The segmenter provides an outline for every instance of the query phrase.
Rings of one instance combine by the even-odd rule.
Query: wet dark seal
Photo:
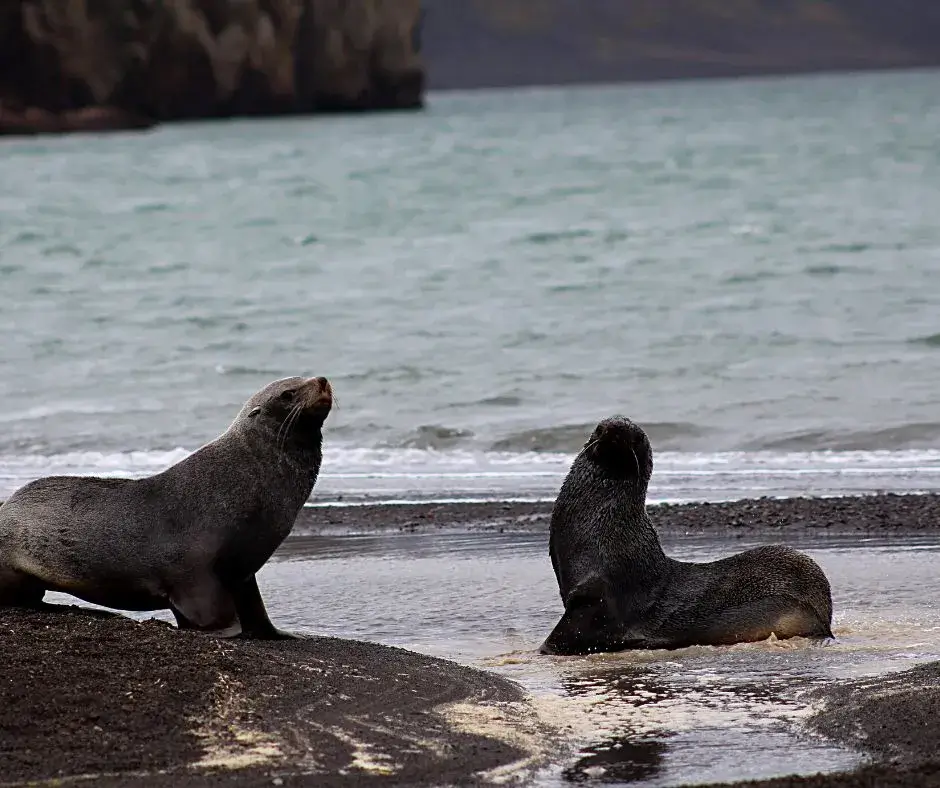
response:
[[[109,608],[144,611],[170,608],[181,628],[199,629],[221,636],[291,637],[271,624],[254,577],[289,533],[318,476],[322,455],[322,426],[332,407],[332,389],[326,378],[293,378],[273,382],[249,398],[227,431],[163,473],[141,479],[106,479],[90,477],[45,477],[23,486],[0,509],[0,606],[42,607],[45,591],[60,591]]]
[[[684,563],[665,556],[646,511],[646,492],[653,468],[652,448],[643,429],[626,418],[614,417],[599,423],[570,469],[553,508],[550,531],[550,555],[566,612],[540,648],[543,654],[575,654],[632,649],[671,649],[694,645],[723,645],[767,639],[773,632],[780,639],[792,637],[831,638],[832,603],[830,585],[821,568],[808,556],[782,545],[763,546],[709,563]]]

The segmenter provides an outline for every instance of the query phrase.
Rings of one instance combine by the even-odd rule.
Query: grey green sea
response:
[[[940,476],[940,87],[935,72],[431,94],[424,113],[256,120],[169,126],[143,133],[1,140],[0,156],[0,497],[35,476],[57,472],[136,476],[158,470],[222,432],[252,391],[278,376],[321,373],[332,379],[340,404],[328,422],[324,468],[315,496],[324,501],[550,497],[596,420],[620,412],[648,428],[657,455],[651,500],[932,489]]]

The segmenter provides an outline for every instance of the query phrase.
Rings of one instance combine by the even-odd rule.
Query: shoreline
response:
[[[89,105],[78,109],[56,113],[31,106],[17,112],[0,107],[0,139],[20,140],[38,137],[43,138],[69,137],[79,135],[143,134],[167,127],[245,121],[308,118],[327,118],[343,115],[353,116],[371,114],[416,113],[426,109],[423,99],[420,103],[409,106],[354,108],[339,110],[324,109],[305,111],[296,110],[261,113],[247,113],[159,119],[149,116],[136,115],[118,108],[102,105]]]
[[[501,92],[585,88],[608,88],[622,86],[660,86],[668,84],[787,80],[805,77],[887,75],[902,73],[935,72],[940,70],[940,63],[928,59],[909,63],[891,64],[878,63],[843,66],[795,66],[740,68],[732,67],[714,72],[665,71],[617,78],[574,78],[547,82],[522,80],[468,85],[458,84],[437,85],[432,82],[418,100],[407,104],[301,110],[296,109],[172,118],[159,118],[136,114],[128,110],[104,104],[91,104],[67,111],[55,112],[31,105],[14,110],[0,106],[0,138],[19,140],[37,137],[65,137],[82,134],[146,133],[160,128],[201,123],[218,123],[265,119],[269,120],[406,113],[418,113],[426,110],[435,97],[495,91]]]
[[[817,498],[755,498],[724,502],[666,503],[650,504],[647,508],[651,521],[659,533],[667,536],[720,534],[738,536],[778,535],[785,537],[800,535],[870,537],[884,534],[911,536],[940,533],[940,493],[874,493],[866,495]],[[337,505],[315,503],[302,509],[291,536],[344,535],[397,532],[402,533],[437,533],[449,530],[479,532],[548,532],[553,502],[486,501],[462,503],[413,503]]]
[[[712,502],[654,503],[647,505],[647,511],[657,532],[668,536],[720,534],[742,536],[759,536],[763,534],[870,537],[885,534],[911,536],[940,533],[940,492],[894,493],[872,492],[864,494],[821,497],[764,497]],[[373,503],[309,502],[299,513],[289,538],[326,535],[335,536],[398,533],[493,532],[548,533],[554,499],[546,500],[505,500]]]
[[[834,686],[813,691],[809,697],[825,705],[806,722],[807,730],[854,749],[867,756],[867,762],[852,771],[796,776],[783,776],[753,781],[710,783],[697,788],[862,788],[923,788],[940,785],[940,662],[931,662],[906,670],[864,679],[841,682]]]
[[[536,771],[565,757],[568,743],[539,716],[522,687],[495,673],[400,649],[366,642],[323,637],[277,642],[211,639],[153,619],[138,622],[118,614],[50,605],[57,614],[0,608],[0,646],[5,654],[5,681],[0,683],[0,702],[7,711],[0,723],[0,748],[5,760],[0,787],[43,781],[96,780],[96,784],[199,785],[487,784],[497,779],[532,784]],[[711,784],[711,788],[850,788],[940,785],[940,661],[873,678],[841,682],[810,692],[806,701],[823,707],[805,722],[806,735],[822,735],[868,757],[853,771]],[[723,503],[651,505],[650,517],[661,534],[764,535],[914,536],[940,533],[940,493],[836,498],[755,499]],[[335,529],[343,533],[438,533],[444,531],[547,531],[552,504],[487,503],[305,508],[296,528],[312,537]]]

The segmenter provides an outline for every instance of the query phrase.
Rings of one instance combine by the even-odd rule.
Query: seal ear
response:
[[[256,416],[261,412],[262,409],[259,405],[248,412],[247,418],[252,418]]]

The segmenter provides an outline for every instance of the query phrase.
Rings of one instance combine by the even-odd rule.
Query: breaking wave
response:
[[[940,449],[898,451],[724,452],[657,452],[649,496],[650,501],[715,501],[749,497],[856,494],[886,491],[901,492],[928,491],[940,488]],[[423,448],[368,448],[331,444],[326,449],[321,474],[312,498],[313,503],[345,503],[386,501],[479,500],[553,500],[576,452],[530,451],[526,452]],[[59,454],[0,454],[0,501],[31,479],[50,475],[90,475],[131,478],[155,474],[190,454],[190,449],[178,448],[166,451],[74,452]]]

